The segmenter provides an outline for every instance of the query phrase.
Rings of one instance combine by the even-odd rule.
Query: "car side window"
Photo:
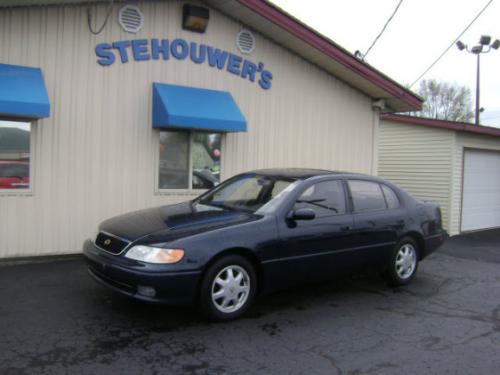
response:
[[[395,192],[389,187],[383,184],[381,184],[382,189],[389,209],[399,208],[400,207],[400,203],[398,198]]]
[[[355,212],[362,212],[380,210],[387,208],[383,193],[379,184],[375,182],[360,180],[350,180],[348,183],[352,199]]]
[[[312,208],[315,212],[317,217],[322,217],[343,214],[346,212],[346,205],[342,181],[338,180],[333,180],[331,181],[323,181],[315,184],[306,189],[298,199],[295,205],[294,209],[303,208]]]

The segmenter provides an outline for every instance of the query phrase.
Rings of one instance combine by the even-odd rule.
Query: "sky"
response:
[[[380,71],[404,85],[413,83],[426,69],[457,37],[488,2],[488,0],[403,0],[402,4],[383,34],[367,56],[365,61]],[[400,0],[271,0],[272,2],[352,53],[358,50],[365,53],[396,7]],[[481,55],[480,106],[484,108],[481,118],[482,125],[495,126],[500,128],[500,49]],[[459,50],[454,45],[439,62],[425,75],[422,79],[435,79],[466,86],[471,90],[472,107],[475,108],[476,72],[476,56]],[[459,40],[470,46],[477,44],[481,35],[490,35],[493,40],[500,39],[500,0],[493,0],[491,4]],[[412,88],[415,92],[418,88],[419,81]]]

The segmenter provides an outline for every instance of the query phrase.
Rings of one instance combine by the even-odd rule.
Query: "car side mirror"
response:
[[[312,209],[308,208],[300,208],[290,211],[291,212],[287,215],[287,219],[294,220],[312,220],[314,219],[316,215],[315,213]]]

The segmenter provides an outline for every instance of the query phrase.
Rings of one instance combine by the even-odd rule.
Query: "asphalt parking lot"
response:
[[[376,275],[339,280],[319,285],[308,286],[262,298],[244,319],[224,324],[206,323],[193,310],[141,304],[114,294],[98,285],[87,276],[82,260],[77,258],[48,262],[0,266],[0,374],[308,374],[498,374],[500,366],[500,229],[451,238],[442,250],[421,263],[418,276],[410,286],[398,289],[389,288]]]

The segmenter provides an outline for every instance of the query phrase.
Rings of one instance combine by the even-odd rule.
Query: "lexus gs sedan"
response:
[[[440,207],[436,204],[417,200],[396,186],[380,178],[358,174],[309,169],[268,169],[244,173],[231,178],[189,202],[147,209],[115,217],[100,224],[96,237],[85,242],[84,251],[89,273],[96,281],[118,292],[143,301],[173,304],[198,304],[209,317],[216,320],[229,320],[240,316],[247,310],[257,295],[268,293],[302,283],[327,279],[339,275],[367,270],[381,272],[390,284],[400,286],[409,283],[415,276],[419,262],[439,247],[447,236],[442,227]]]

